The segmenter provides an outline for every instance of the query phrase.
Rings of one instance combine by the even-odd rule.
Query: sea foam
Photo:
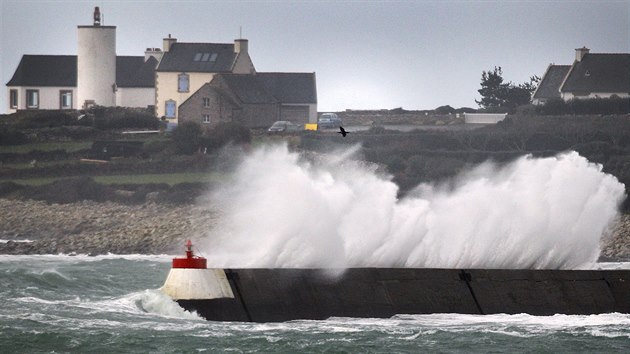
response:
[[[615,177],[602,172],[601,165],[594,164],[573,151],[546,158],[522,157],[502,167],[487,162],[442,185],[423,184],[403,198],[398,197],[399,189],[389,176],[351,158],[357,149],[313,162],[302,158],[283,145],[261,147],[245,157],[228,182],[211,193],[207,200],[222,211],[220,223],[203,235],[198,247],[208,257],[209,265],[219,267],[324,267],[328,268],[373,267],[491,268],[520,269],[572,269],[595,263],[600,253],[600,240],[618,213],[618,207],[624,196],[624,186]]]

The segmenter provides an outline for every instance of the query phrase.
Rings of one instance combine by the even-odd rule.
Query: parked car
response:
[[[342,125],[342,122],[340,118],[334,113],[323,113],[318,119],[318,128],[323,129],[336,128]]]
[[[296,132],[302,130],[302,127],[299,125],[289,121],[275,121],[269,129],[268,127],[268,132]]]

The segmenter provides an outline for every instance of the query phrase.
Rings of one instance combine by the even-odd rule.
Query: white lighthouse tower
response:
[[[99,7],[95,7],[93,26],[78,26],[77,84],[77,108],[86,108],[91,105],[110,106],[116,106],[116,26],[101,26],[101,16]]]

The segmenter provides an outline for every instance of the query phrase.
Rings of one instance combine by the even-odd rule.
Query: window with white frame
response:
[[[39,90],[26,90],[26,98],[27,108],[30,108],[35,109],[39,108]]]
[[[165,117],[168,118],[175,118],[176,116],[176,102],[173,100],[169,100],[165,102]]]
[[[72,91],[68,90],[61,90],[60,93],[60,109],[72,109]]]
[[[211,115],[205,114],[204,113],[202,120],[202,122],[208,124],[206,123],[211,123],[210,116]]]
[[[11,110],[12,109],[17,109],[18,105],[18,90],[16,89],[11,89],[10,92],[10,96],[9,101]]]
[[[208,108],[210,107],[210,98],[204,97],[203,100],[203,107]]]
[[[184,73],[178,75],[178,92],[188,92],[189,90],[189,75]]]

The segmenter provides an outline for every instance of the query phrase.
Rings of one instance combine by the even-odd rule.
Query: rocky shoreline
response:
[[[0,254],[89,254],[93,255],[110,253],[117,254],[180,254],[186,239],[196,237],[209,229],[216,219],[217,213],[209,209],[193,205],[183,205],[148,203],[137,205],[125,205],[112,202],[101,203],[90,201],[66,204],[49,204],[40,201],[0,199],[0,241]]]
[[[214,225],[220,214],[209,206],[164,204],[149,202],[138,205],[125,205],[112,202],[101,203],[90,201],[66,204],[49,204],[41,201],[0,199],[0,254],[89,254],[94,255],[111,253],[116,254],[180,254],[185,240],[197,238]],[[610,236],[603,241],[601,259],[608,261],[630,261],[630,215],[625,214],[620,216]]]

